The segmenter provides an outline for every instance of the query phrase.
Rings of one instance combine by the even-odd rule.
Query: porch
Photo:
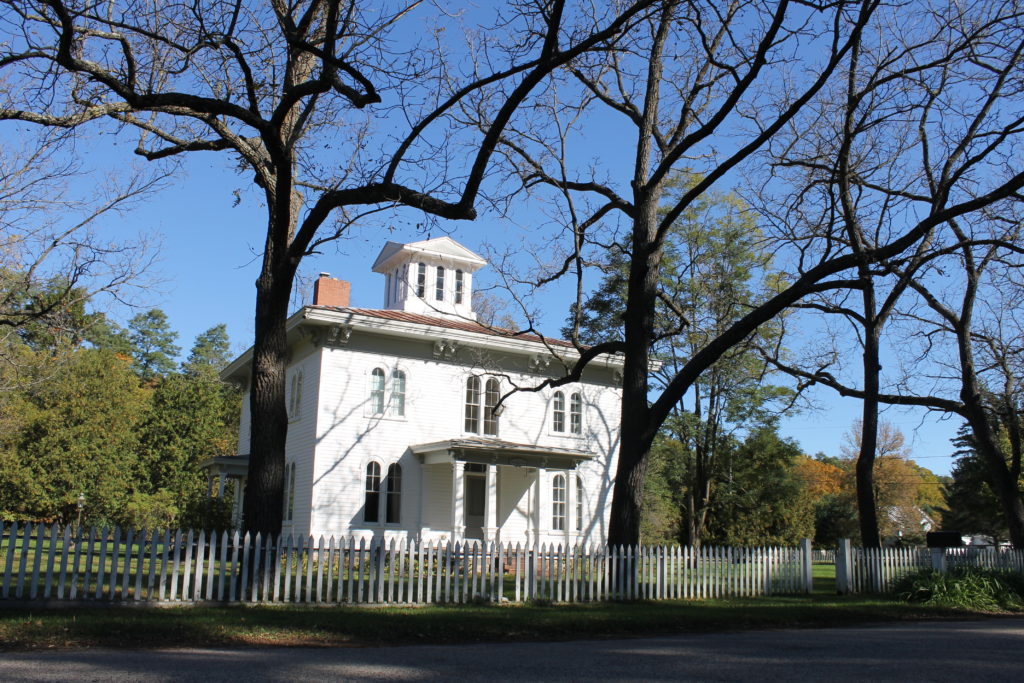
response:
[[[584,530],[581,520],[584,505],[576,486],[576,478],[570,474],[582,463],[593,459],[596,455],[585,451],[519,444],[492,439],[456,439],[417,445],[409,448],[424,466],[424,480],[439,483],[450,476],[450,487],[423,486],[421,503],[421,538],[448,532],[454,540],[468,539],[489,542],[538,542],[556,540],[567,545],[577,542]],[[558,474],[564,475],[559,488],[552,487]],[[432,520],[424,511],[436,510]],[[438,519],[438,512],[442,513],[447,519]]]

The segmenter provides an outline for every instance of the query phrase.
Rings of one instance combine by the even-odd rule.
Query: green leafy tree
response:
[[[814,504],[796,468],[802,455],[799,447],[794,441],[780,437],[773,426],[764,426],[752,431],[728,456],[728,475],[722,482],[711,512],[707,540],[711,542],[731,545],[796,544],[803,538],[813,537],[815,530]]]
[[[229,346],[225,325],[218,325],[197,337],[184,372],[169,374],[154,388],[151,407],[146,420],[140,427],[140,441],[139,452],[148,478],[147,490],[153,492],[166,491],[180,516],[181,523],[188,526],[223,525],[223,516],[207,496],[205,475],[199,467],[209,457],[235,454],[242,396],[238,390],[220,381],[216,368]]]
[[[135,361],[136,372],[143,381],[151,381],[156,378],[166,375],[174,370],[176,366],[175,360],[181,348],[175,345],[178,334],[170,328],[166,314],[161,309],[153,309],[147,312],[138,314],[130,319],[128,327],[128,339],[130,340]]]
[[[75,501],[81,492],[86,496],[85,520],[91,523],[123,522],[124,504],[139,482],[141,471],[137,451],[137,426],[147,411],[149,391],[141,388],[128,360],[109,351],[82,348],[70,354],[60,372],[32,386],[23,396],[21,428],[3,439],[3,462],[0,466],[0,508],[5,514],[16,518],[68,522],[74,518],[76,511]]]

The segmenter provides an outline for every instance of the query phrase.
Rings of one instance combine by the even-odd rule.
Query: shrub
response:
[[[977,610],[1024,609],[1024,575],[1006,571],[968,567],[956,567],[944,574],[932,569],[922,570],[907,576],[897,584],[896,589],[899,598],[908,602]]]

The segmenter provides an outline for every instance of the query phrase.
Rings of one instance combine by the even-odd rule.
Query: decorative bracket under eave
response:
[[[433,356],[436,358],[442,358],[446,360],[451,360],[455,355],[458,349],[458,342],[447,339],[438,339],[433,346]]]
[[[336,324],[327,327],[319,340],[322,345],[330,347],[341,347],[348,344],[352,331],[352,326]]]

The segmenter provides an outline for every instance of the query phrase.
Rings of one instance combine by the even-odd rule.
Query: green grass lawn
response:
[[[789,627],[824,627],[870,622],[977,617],[985,613],[907,605],[887,596],[838,596],[816,591],[813,595],[725,600],[612,603],[548,606],[493,606],[355,607],[237,606],[227,607],[0,609],[0,649],[34,649],[59,647],[336,646],[430,643],[501,642],[520,640],[561,640]]]

